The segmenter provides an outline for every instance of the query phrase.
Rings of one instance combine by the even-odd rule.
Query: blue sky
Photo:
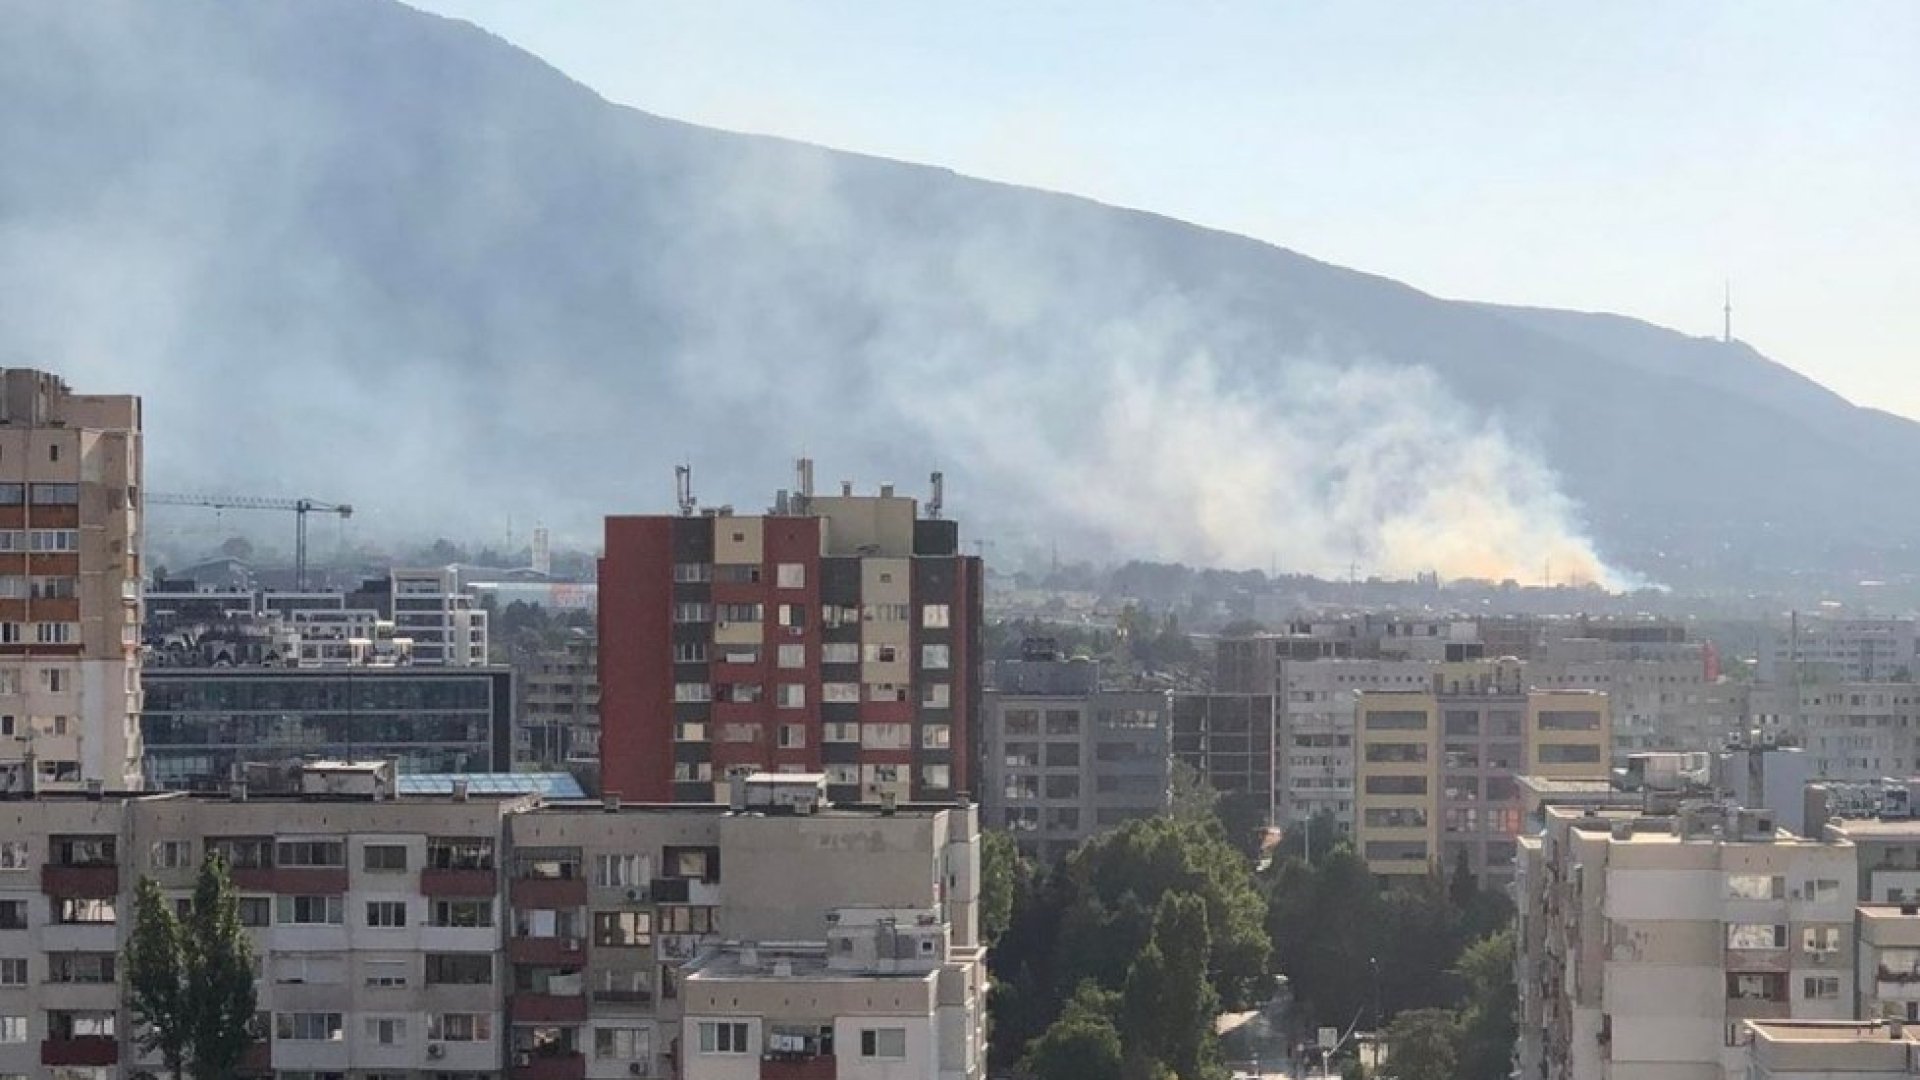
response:
[[[1736,336],[1860,403],[1920,416],[1920,2],[1622,0],[1601,4],[1094,0],[960,3],[680,0],[410,0],[416,7],[472,21],[531,51],[614,101],[701,124],[783,136],[1079,194],[1258,237],[1333,262],[1390,276],[1443,296],[1621,312],[1701,335],[1719,333],[1722,279],[1733,279]]]

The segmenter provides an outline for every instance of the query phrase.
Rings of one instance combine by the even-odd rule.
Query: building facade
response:
[[[259,1043],[245,1063],[250,1073],[293,1080],[338,1077],[360,1080],[610,1080],[615,1077],[905,1076],[973,1080],[984,1076],[985,953],[978,939],[978,832],[973,809],[949,804],[844,810],[819,803],[823,778],[768,778],[741,793],[739,808],[544,804],[534,797],[395,797],[391,767],[330,764],[309,770],[300,795],[44,794],[0,803],[10,823],[0,862],[0,1075],[105,1080],[159,1067],[139,1053],[117,979],[138,878],[151,875],[174,900],[189,896],[201,857],[214,850],[228,857],[258,964]]]
[[[123,788],[139,783],[140,498],[142,478],[141,406],[137,397],[74,394],[57,376],[30,369],[0,369],[0,775],[4,784],[79,789],[89,781]]]
[[[1277,778],[1276,751],[1279,744],[1281,711],[1278,699],[1271,694],[1175,694],[1172,699],[1172,749],[1174,760],[1194,770],[1224,797],[1248,800],[1261,810],[1268,825],[1274,821],[1274,800]]]
[[[726,507],[676,516],[609,517],[600,569],[599,644],[602,785],[607,792],[652,801],[711,801],[730,773],[762,770],[825,772],[836,801],[941,798],[972,788],[981,690],[981,560],[961,554],[957,522],[937,517],[937,500],[921,518],[916,500],[883,487],[877,496],[856,496],[847,484],[840,496],[781,495],[772,514],[743,517]]]
[[[144,675],[146,707],[141,719],[147,780],[154,787],[184,789],[225,786],[237,765],[277,766],[303,758],[390,759],[404,772],[445,773],[506,771],[512,767],[513,675],[506,667],[477,667],[454,670],[410,667],[298,669],[278,668],[154,668]]]
[[[395,636],[410,641],[414,663],[426,666],[461,667],[483,666],[489,663],[488,615],[459,584],[457,571],[450,567],[430,569],[395,569],[390,572],[391,614]]]
[[[545,649],[524,658],[516,657],[514,666],[519,697],[514,759],[523,766],[553,769],[591,765],[599,760],[600,734],[597,640],[591,632],[575,631],[556,647]]]
[[[1045,688],[1051,692],[987,691],[983,710],[981,778],[982,814],[985,827],[1008,830],[1028,857],[1050,861],[1064,857],[1087,838],[1131,820],[1161,814],[1168,808],[1171,782],[1170,697],[1166,691],[1100,691],[1097,664],[1051,658],[1020,661],[1017,676],[998,664],[995,674],[1019,686]]]

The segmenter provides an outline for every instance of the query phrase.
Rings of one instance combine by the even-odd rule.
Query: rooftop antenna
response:
[[[681,516],[693,516],[697,505],[692,488],[692,472],[690,463],[675,466],[676,496]]]
[[[1723,343],[1728,344],[1732,343],[1731,324],[1732,309],[1731,304],[1730,279],[1725,282],[1724,289],[1723,322]]]
[[[793,502],[794,513],[803,515],[808,514],[813,492],[814,475],[813,470],[813,459],[804,456],[795,459],[796,497]]]
[[[932,491],[927,510],[927,518],[936,520],[941,517],[944,497],[944,477],[942,471],[933,471],[930,478]]]

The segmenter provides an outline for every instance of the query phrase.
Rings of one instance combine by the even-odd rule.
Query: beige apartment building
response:
[[[1450,871],[1463,856],[1471,872],[1485,883],[1511,878],[1525,798],[1517,779],[1522,774],[1558,779],[1606,776],[1611,734],[1607,697],[1595,691],[1526,690],[1522,666],[1513,662],[1436,665],[1432,686],[1425,690],[1363,691],[1357,695],[1356,838],[1360,852],[1376,875],[1421,876],[1437,870]]]
[[[1748,1021],[1749,1039],[1746,1080],[1907,1080],[1920,1074],[1920,1031],[1901,1024],[1876,1021]]]
[[[1745,1074],[1750,1020],[1845,1020],[1853,1017],[1854,918],[1857,851],[1849,841],[1801,839],[1775,827],[1769,812],[1691,803],[1672,816],[1547,805],[1544,832],[1522,838],[1517,900],[1517,976],[1520,988],[1520,1075],[1541,1080],[1736,1080]]]
[[[983,1076],[985,965],[977,930],[978,833],[972,806],[911,803],[890,808],[826,806],[822,776],[743,777],[731,805],[544,804],[530,796],[396,797],[389,765],[334,764],[309,767],[299,795],[41,794],[0,804],[0,1059],[0,1077],[109,1080],[156,1066],[139,1057],[116,979],[137,879],[150,875],[183,900],[208,849],[227,855],[257,952],[262,1040],[249,1067],[286,1080],[580,1080],[621,1077],[923,1077],[958,1080]]]
[[[29,369],[0,369],[0,786],[80,789],[88,780],[126,789],[140,785],[139,711],[141,417],[138,397],[75,394],[56,375]]]

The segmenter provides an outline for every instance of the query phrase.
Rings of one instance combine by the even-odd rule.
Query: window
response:
[[[706,662],[708,655],[706,642],[675,642],[673,657],[675,663],[702,663]]]
[[[110,984],[116,981],[116,956],[112,953],[88,952],[50,953],[48,957],[48,981],[65,984]]]
[[[1835,879],[1814,879],[1808,882],[1806,892],[1806,899],[1810,902],[1833,902],[1841,899],[1840,882]]]
[[[62,668],[40,668],[38,674],[41,687],[48,691],[58,693],[71,688],[71,680],[69,672]],[[36,624],[37,630],[51,624]]]
[[[711,700],[712,694],[710,685],[705,683],[675,683],[674,698],[676,702],[685,703],[703,703]]]
[[[858,663],[860,658],[860,648],[858,644],[847,642],[837,642],[822,644],[821,659],[822,663],[831,664],[847,664]]]
[[[363,848],[363,863],[365,871],[388,873],[406,871],[408,863],[406,847],[401,845],[370,844]]]
[[[801,749],[807,745],[806,726],[802,724],[780,724],[778,728],[778,748],[783,749]]]
[[[699,1052],[703,1054],[746,1054],[751,1052],[748,1045],[749,1024],[742,1022],[700,1022],[699,1027]]]
[[[116,922],[115,900],[109,899],[62,897],[56,903],[54,915],[56,923],[67,924],[112,924]]]
[[[368,1017],[365,1021],[366,1038],[371,1044],[389,1046],[398,1045],[406,1041],[406,1022],[404,1018],[390,1017]]]
[[[860,701],[860,687],[859,683],[841,682],[827,682],[822,685],[822,698],[825,703],[856,704]]]
[[[644,1028],[609,1028],[601,1027],[594,1030],[594,1051],[596,1059],[647,1060],[651,1058],[650,1031]]]
[[[25,840],[0,840],[0,871],[11,870],[24,870],[30,868],[30,845]]]
[[[1727,897],[1731,899],[1758,900],[1785,899],[1785,878],[1781,876],[1772,876],[1761,874],[1729,874],[1727,880]]]
[[[340,1041],[343,1037],[342,1013],[302,1012],[275,1013],[275,1038],[279,1040],[312,1041]]]
[[[18,483],[0,484],[0,505],[15,506],[24,504],[26,497],[26,485]]]
[[[25,985],[28,980],[28,961],[24,958],[0,958],[0,985],[8,985],[12,986]]]
[[[1787,927],[1779,925],[1735,923],[1727,926],[1727,948],[1738,950],[1766,950],[1783,949],[1787,947]]]
[[[339,840],[280,841],[276,846],[276,865],[283,867],[345,867],[345,843]]]
[[[898,651],[896,646],[891,644],[867,644],[864,648],[864,658],[866,663],[892,663],[898,660]]]
[[[708,882],[718,881],[718,849],[700,848],[669,848],[665,850],[666,876]]]
[[[1807,1000],[1833,1000],[1839,998],[1840,982],[1838,976],[1809,976],[1803,980],[1803,995]]]
[[[429,1019],[428,1040],[455,1042],[487,1041],[492,1038],[490,1013],[449,1013],[432,1015]]]
[[[830,722],[823,725],[823,742],[834,743],[858,743],[861,737],[859,724],[848,722]]]
[[[781,563],[776,565],[776,587],[783,589],[795,589],[804,588],[806,584],[806,569],[804,564],[790,563]]]
[[[950,646],[943,644],[928,644],[922,646],[922,668],[929,670],[947,670],[950,666]]]
[[[1544,744],[1539,746],[1539,762],[1544,765],[1565,764],[1597,764],[1600,760],[1600,747],[1596,744]]]
[[[723,623],[745,623],[761,621],[763,616],[762,604],[754,603],[723,603],[718,606],[718,620]]]
[[[941,682],[922,683],[922,705],[929,708],[949,708],[951,703],[951,689],[950,684]]]
[[[908,749],[911,745],[911,726],[903,723],[869,723],[861,727],[861,745],[868,749]]]
[[[368,901],[366,905],[366,926],[370,928],[399,928],[407,925],[406,903],[402,901]]]
[[[493,956],[489,953],[449,953],[445,954],[428,954],[425,959],[425,980],[428,985],[490,985],[493,981]]]
[[[1428,759],[1427,746],[1423,743],[1370,743],[1365,750],[1365,761],[1372,763],[1404,764],[1411,763],[1425,763]]]
[[[283,925],[341,925],[343,921],[343,899],[338,895],[315,896],[279,895],[276,899],[276,923]]]
[[[1808,927],[1803,930],[1803,948],[1807,953],[1832,953],[1838,951],[1840,944],[1840,929],[1832,926]]]
[[[24,639],[22,635],[22,624],[14,622],[0,623],[0,644],[15,644],[22,643]]]
[[[931,723],[921,725],[921,745],[923,749],[950,749],[950,726],[946,724],[936,724]]]
[[[365,985],[372,988],[386,988],[403,987],[407,985],[407,962],[398,960],[368,960],[366,968]]]
[[[493,901],[486,899],[441,899],[433,902],[430,912],[430,926],[446,928],[484,928],[493,926]]]
[[[778,606],[776,620],[781,627],[792,629],[799,629],[805,627],[805,605],[797,604],[782,604]]]
[[[601,854],[595,856],[593,884],[597,887],[625,888],[646,885],[651,877],[650,860],[645,856],[637,853]]]
[[[1365,780],[1365,793],[1369,795],[1425,795],[1427,791],[1427,778],[1423,776],[1367,776]]]
[[[951,770],[949,765],[941,764],[930,764],[922,766],[922,783],[924,787],[931,789],[945,789],[951,786]]]
[[[598,911],[593,914],[593,942],[595,946],[631,948],[648,946],[651,942],[651,914],[644,911]]]
[[[742,564],[719,564],[714,569],[714,579],[724,584],[758,584],[761,579],[761,567],[756,564],[740,563]]]
[[[77,529],[37,529],[31,531],[29,537],[31,550],[36,553],[71,553],[77,551]]]
[[[74,599],[77,595],[77,578],[70,576],[36,576],[31,579],[31,593],[33,599]]]
[[[0,900],[0,930],[25,930],[27,926],[27,902],[23,900]]]
[[[782,708],[804,708],[806,703],[804,684],[778,684],[776,688],[776,706]]]
[[[710,565],[702,563],[680,563],[674,565],[673,580],[678,583],[701,583],[711,581],[712,577],[712,569]]]
[[[0,1043],[24,1043],[28,1041],[28,1018],[24,1016],[0,1016]]]
[[[658,932],[665,934],[689,934],[700,935],[718,933],[719,927],[713,908],[704,906],[669,905],[658,908]]]
[[[710,621],[710,609],[706,603],[698,602],[681,602],[675,604],[673,616],[676,623],[702,623]]]
[[[904,1028],[879,1028],[875,1029],[862,1029],[860,1039],[860,1053],[863,1058],[878,1058],[897,1059],[904,1058],[906,1053]]]
[[[262,896],[243,896],[238,898],[238,908],[240,921],[243,926],[257,928],[265,927],[270,924],[271,906],[270,898]]]
[[[188,867],[191,863],[191,842],[180,840],[162,840],[154,843],[150,850],[150,865],[155,869],[176,869]]]
[[[344,984],[347,964],[345,954],[309,952],[280,952],[271,955],[273,981],[280,984],[303,984],[333,986]]]
[[[1426,713],[1418,711],[1370,711],[1365,714],[1364,729],[1372,731],[1425,731],[1428,725],[1428,718]]]
[[[778,646],[776,654],[776,662],[778,667],[784,669],[799,669],[805,667],[805,646],[800,644],[783,644]]]
[[[1570,711],[1562,710],[1544,710],[1539,713],[1538,722],[1539,730],[1556,732],[1579,731],[1598,731],[1600,727],[1600,712],[1589,710]]]
[[[947,628],[950,624],[950,607],[946,604],[925,604],[922,610],[922,626],[928,628]]]
[[[675,726],[674,740],[684,742],[703,742],[706,738],[705,724],[700,722],[678,722]]]

